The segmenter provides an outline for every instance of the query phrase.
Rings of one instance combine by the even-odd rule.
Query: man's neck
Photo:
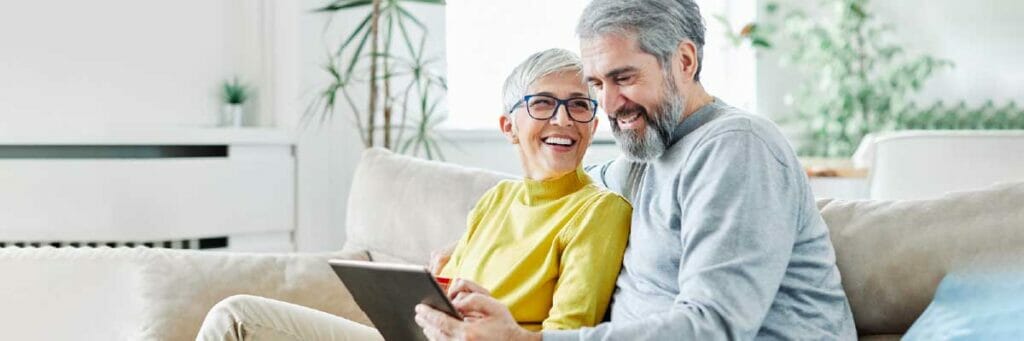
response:
[[[684,97],[686,101],[682,119],[685,119],[698,110],[714,101],[714,97],[707,93],[700,83],[695,83],[690,91]]]

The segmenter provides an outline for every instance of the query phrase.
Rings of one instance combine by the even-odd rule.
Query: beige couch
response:
[[[324,261],[330,257],[367,258],[379,261],[426,263],[430,251],[456,239],[464,227],[464,217],[479,195],[506,175],[398,156],[382,150],[368,150],[359,165],[350,198],[345,251],[334,254],[299,254],[277,255],[134,249],[0,249],[0,322],[4,339],[192,340],[208,308],[228,295],[246,293],[290,301],[363,322],[367,321]],[[930,201],[819,201],[819,205],[831,229],[840,268],[860,333],[869,337],[903,333],[927,305],[941,277],[954,268],[1011,260],[1024,248],[1024,183],[950,195]]]

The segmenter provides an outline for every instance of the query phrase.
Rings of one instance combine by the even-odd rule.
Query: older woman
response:
[[[533,55],[514,69],[504,84],[504,111],[499,120],[501,131],[517,149],[525,176],[522,180],[501,182],[484,195],[469,214],[467,229],[440,274],[457,279],[448,292],[455,299],[464,292],[485,291],[509,307],[514,319],[526,329],[573,329],[598,324],[605,313],[620,266],[628,235],[631,207],[623,198],[594,184],[581,168],[581,162],[596,130],[596,101],[591,98],[581,75],[582,65],[577,56],[565,50],[551,49]],[[294,305],[250,296],[227,298],[210,311],[200,333],[200,339],[239,339],[261,335],[274,339],[381,339],[375,330],[335,316]]]

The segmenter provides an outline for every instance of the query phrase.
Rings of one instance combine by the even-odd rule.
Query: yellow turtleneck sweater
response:
[[[525,328],[535,331],[541,329],[574,329],[597,324],[604,316],[621,266],[622,256],[627,243],[632,207],[623,197],[595,185],[581,168],[576,171],[555,179],[543,181],[526,180],[501,182],[482,197],[468,216],[468,227],[442,272],[442,276],[469,279],[490,290],[494,297],[508,306],[515,319]]]

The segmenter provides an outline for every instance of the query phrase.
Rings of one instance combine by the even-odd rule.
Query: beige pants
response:
[[[324,312],[293,304],[260,297],[245,295],[237,295],[225,299],[216,304],[207,315],[197,336],[197,340],[353,340],[383,340],[382,336],[373,328]]]

